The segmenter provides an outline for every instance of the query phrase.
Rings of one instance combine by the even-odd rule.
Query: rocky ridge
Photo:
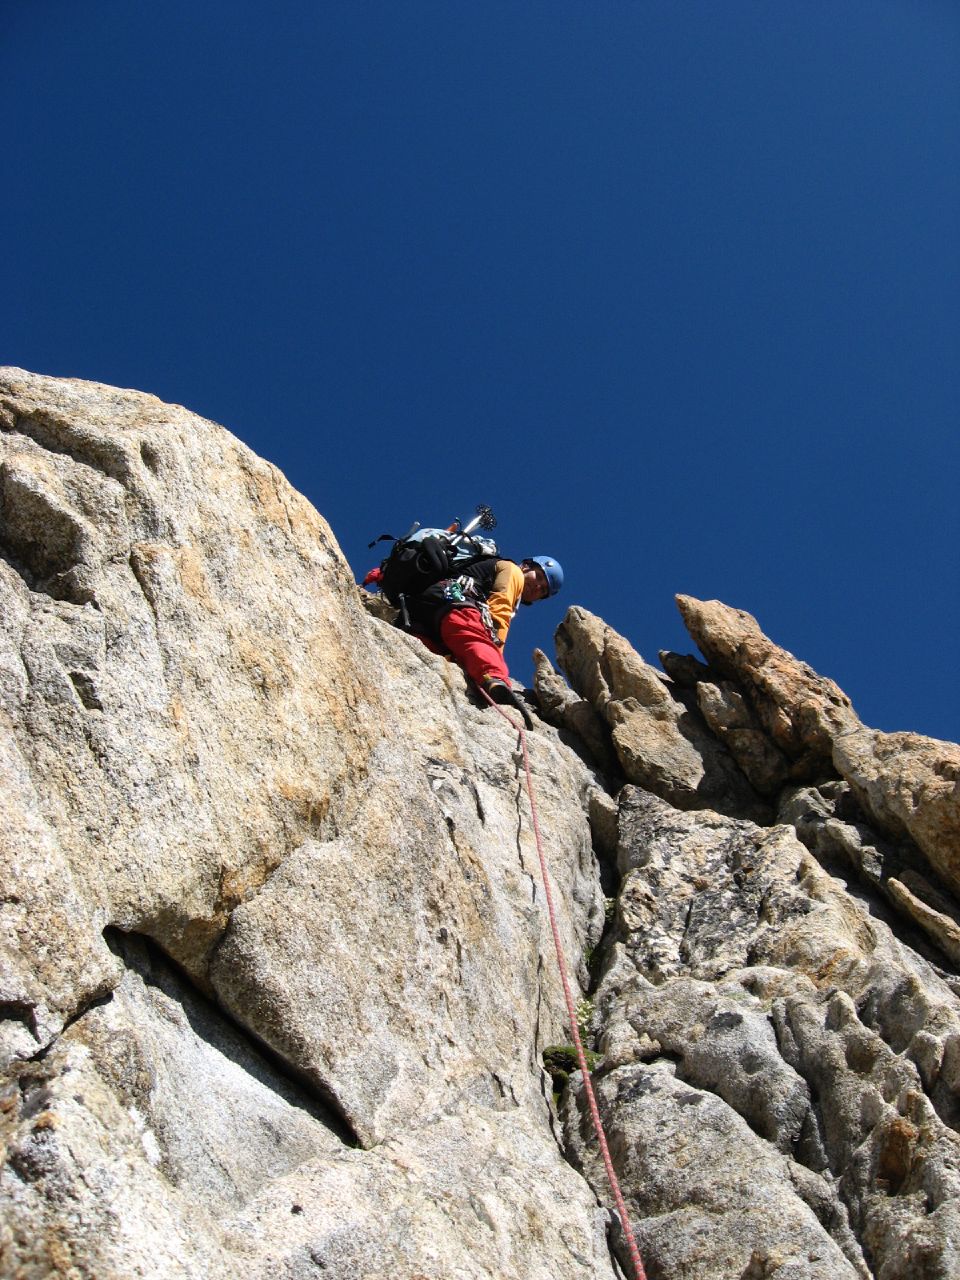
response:
[[[579,1076],[549,1078],[543,1052],[569,1039],[513,733],[471,695],[461,673],[368,609],[325,521],[278,473],[218,426],[139,393],[0,369],[0,741],[6,781],[0,927],[0,1274],[21,1277],[504,1277],[611,1277],[626,1260],[584,1116]],[[564,936],[596,1052],[597,1094],[650,1280],[789,1280],[798,1277],[946,1280],[960,1273],[960,747],[864,727],[839,688],[767,639],[752,616],[721,604],[677,598],[702,659],[665,653],[656,669],[600,619],[574,605],[557,633],[557,670],[538,654],[530,753]]]

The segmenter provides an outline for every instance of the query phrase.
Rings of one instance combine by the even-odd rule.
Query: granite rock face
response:
[[[564,1037],[563,997],[549,945],[542,886],[509,726],[470,700],[462,673],[364,611],[348,568],[322,518],[280,476],[221,428],[146,395],[6,370],[1,376],[0,540],[2,748],[5,767],[0,1031],[4,1057],[1,1273],[115,1276],[610,1275],[602,1212],[558,1148],[541,1050]],[[595,778],[545,725],[530,741],[544,833],[552,848],[560,923],[575,974],[603,927],[603,906],[586,809]]]
[[[701,602],[687,596],[677,596],[679,607],[694,640],[712,665],[739,683],[773,743],[793,762],[790,777],[814,782],[823,771],[836,772],[849,783],[867,816],[885,833],[912,839],[953,889],[960,890],[960,746],[910,733],[884,733],[863,726],[842,690],[766,638],[752,616],[718,602]]]
[[[621,772],[629,780],[643,786],[682,808],[705,808],[720,802],[746,816],[762,816],[765,808],[739,768],[691,708],[681,692],[673,689],[661,673],[645,662],[615,630],[580,606],[570,607],[556,634],[558,663],[577,694],[605,723]],[[544,702],[550,673],[541,665],[537,673],[537,693]],[[562,722],[575,730],[574,714],[584,715],[575,704],[562,712]]]
[[[581,1077],[544,1069],[544,1050],[570,1041],[514,730],[472,695],[460,671],[402,633],[356,584],[325,522],[284,479],[221,428],[143,394],[5,369],[0,371],[0,753],[4,772],[0,954],[0,1274],[25,1277],[454,1278],[597,1280],[631,1272],[589,1124]],[[678,598],[702,658],[664,653],[660,671],[586,608],[572,606],[557,635],[557,667],[536,655],[537,724],[528,739],[539,814],[580,1021],[598,1057],[594,1085],[649,1280],[951,1279],[960,1273],[960,913],[957,902],[957,747],[864,727],[840,689],[766,638],[753,617],[725,605]]]
[[[763,828],[735,819],[680,812],[637,788],[621,792],[619,864],[624,875],[608,965],[596,996],[601,1107],[621,1151],[653,1274],[741,1275],[778,1259],[786,1274],[948,1277],[956,1270],[960,1241],[960,1143],[956,1134],[957,1085],[943,1079],[943,1064],[960,1050],[960,1005],[952,983],[897,940],[889,926],[822,869],[787,826]],[[585,1143],[580,1118],[567,1114],[573,1146]]]
[[[753,618],[724,604],[677,598],[704,659],[664,653],[661,685],[700,722],[684,732],[692,745],[709,729],[756,792],[776,805],[780,824],[743,821],[741,791],[721,792],[711,811],[682,800],[647,769],[641,786],[623,786],[618,793],[616,857],[620,880],[614,926],[607,936],[593,1019],[599,1096],[650,1273],[712,1278],[820,1275],[946,1280],[960,1271],[960,1001],[960,910],[955,895],[957,746],[909,734],[883,734],[863,726],[842,690],[766,638]],[[572,609],[558,635],[558,658],[577,689],[601,712],[612,686],[595,637],[607,629]],[[585,1127],[582,1090],[575,1077],[563,1112],[571,1153],[599,1189],[603,1175]],[[624,776],[636,781],[638,770],[621,755]]]

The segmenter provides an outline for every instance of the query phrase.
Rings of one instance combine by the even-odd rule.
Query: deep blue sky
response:
[[[515,675],[528,680],[532,645],[548,648],[565,604],[577,602],[604,616],[654,662],[658,648],[691,649],[671,598],[678,590],[747,608],[775,640],[841,683],[868,724],[959,737],[960,525],[957,504],[960,319],[960,9],[953,0],[516,0],[164,1],[0,0],[0,99],[5,177],[0,205],[0,362],[147,390],[223,423],[287,474],[327,517],[358,575],[372,562],[365,542],[414,520],[442,524],[489,501],[507,554],[550,553],[564,562],[570,589],[518,617],[506,652]]]

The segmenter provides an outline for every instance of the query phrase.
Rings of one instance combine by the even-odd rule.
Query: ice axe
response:
[[[478,527],[485,532],[491,532],[496,526],[497,522],[491,507],[481,503],[476,509],[476,516],[464,527],[458,517],[448,528],[447,532],[462,537],[467,537],[474,529]]]

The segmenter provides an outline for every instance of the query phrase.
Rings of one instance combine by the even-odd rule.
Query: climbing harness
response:
[[[519,735],[534,832],[548,912],[566,1004],[568,1018],[593,1124],[630,1257],[635,1280],[648,1280],[643,1265],[609,1150],[593,1088],[579,1029],[553,898],[536,806],[525,728],[517,723],[481,688],[481,694]]]

